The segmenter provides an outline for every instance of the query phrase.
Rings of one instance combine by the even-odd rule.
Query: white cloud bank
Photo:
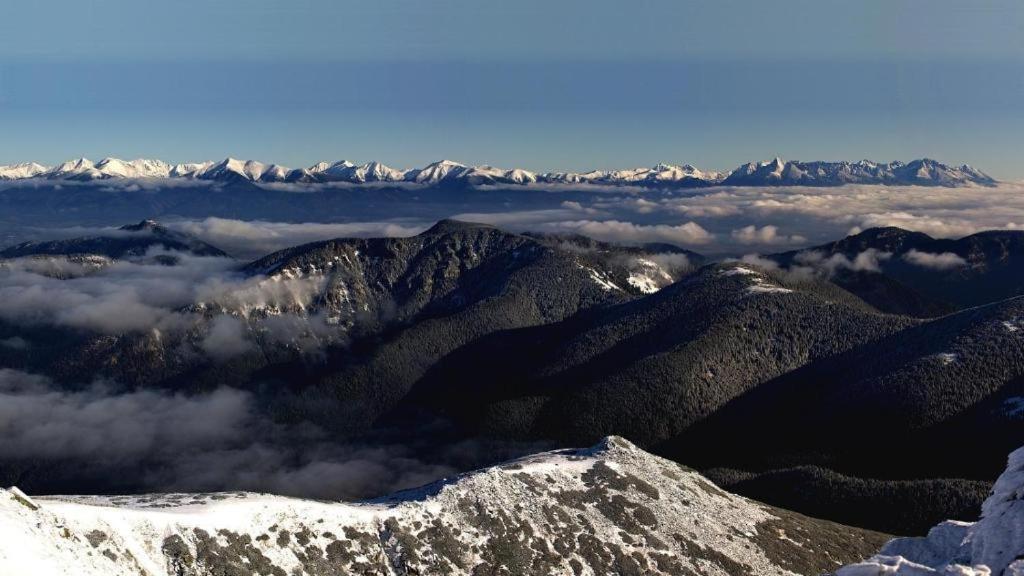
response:
[[[513,231],[576,232],[611,241],[634,242],[664,241],[700,249],[711,255],[737,256],[754,250],[763,253],[786,248],[801,248],[827,242],[870,228],[894,226],[943,238],[956,238],[991,229],[1019,229],[1024,226],[1024,184],[1008,183],[993,187],[938,188],[914,186],[851,185],[831,188],[786,187],[722,187],[683,191],[641,191],[611,195],[578,193],[570,199],[553,192],[549,205],[524,209],[485,211],[481,209],[455,214],[455,218],[494,224]],[[516,206],[505,197],[503,208]]]
[[[932,253],[924,252],[913,249],[906,253],[903,257],[906,261],[921,267],[939,270],[950,270],[966,266],[967,262],[964,258],[956,254],[950,252],[940,253]]]

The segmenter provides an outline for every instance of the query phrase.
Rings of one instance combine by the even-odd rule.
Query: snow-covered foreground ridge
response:
[[[885,539],[881,535],[785,512],[722,491],[695,472],[649,454],[613,436],[590,449],[556,451],[525,458],[368,503],[330,503],[247,493],[173,494],[124,497],[26,497],[14,488],[0,492],[0,574],[9,575],[196,575],[485,574],[593,574],[754,575],[817,574],[870,555]]]
[[[856,162],[811,162],[774,160],[748,163],[727,172],[704,171],[689,165],[659,164],[655,166],[623,170],[594,170],[587,172],[560,172],[536,173],[521,169],[505,169],[488,166],[469,166],[446,160],[433,163],[421,168],[396,169],[375,161],[357,165],[349,161],[323,162],[304,168],[293,169],[275,164],[229,158],[222,161],[179,164],[147,159],[127,160],[108,158],[95,162],[82,158],[51,167],[32,162],[0,167],[0,180],[54,180],[87,181],[132,178],[160,178],[267,183],[298,183],[343,182],[359,184],[373,182],[418,184],[507,185],[551,184],[575,184],[694,187],[724,185],[748,186],[785,185],[829,186],[854,183],[869,184],[961,186],[966,185],[994,185],[996,180],[969,165],[953,166],[927,159],[881,163],[864,160]]]
[[[925,538],[896,538],[884,546],[879,554],[864,562],[845,567],[838,571],[837,576],[872,576],[895,575],[918,576],[936,575],[979,576],[1024,576],[1024,448],[1020,448],[1010,455],[1006,471],[997,479],[990,497],[983,503],[981,519],[974,523],[948,521],[934,527]]]

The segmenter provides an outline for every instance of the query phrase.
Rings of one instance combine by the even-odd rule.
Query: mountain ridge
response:
[[[380,183],[469,186],[546,184],[551,185],[597,185],[694,188],[712,186],[812,186],[821,187],[855,184],[916,185],[953,187],[973,185],[993,186],[998,182],[994,178],[966,164],[955,166],[924,158],[908,162],[838,161],[785,161],[779,158],[768,161],[746,163],[728,172],[704,171],[689,164],[677,165],[661,163],[649,168],[538,173],[518,168],[506,169],[486,165],[470,166],[449,160],[438,161],[420,168],[396,169],[377,161],[357,165],[345,160],[332,163],[321,162],[305,168],[292,169],[281,165],[229,158],[216,162],[172,164],[159,160],[144,159],[124,160],[107,157],[97,163],[83,157],[50,167],[33,162],[0,166],[0,181],[39,180],[89,181],[132,178],[151,179],[180,179],[224,182],[279,183],[316,183],[339,182],[355,184]]]
[[[129,257],[138,258],[143,257],[150,249],[162,249],[189,253],[197,256],[216,257],[227,257],[227,254],[218,248],[189,235],[169,229],[153,220],[147,219],[135,224],[124,225],[107,233],[69,239],[35,242],[25,242],[7,247],[0,247],[0,259],[30,257],[34,256],[77,255],[99,256],[116,259]]]
[[[609,437],[590,448],[544,452],[365,503],[323,502],[240,492],[209,494],[162,494],[104,497],[29,497],[16,488],[0,491],[0,571],[7,573],[72,573],[84,576],[139,574],[189,576],[283,574],[606,574],[813,575],[864,559],[885,542],[887,536],[791,513],[724,492],[693,470],[648,454],[620,437]]]

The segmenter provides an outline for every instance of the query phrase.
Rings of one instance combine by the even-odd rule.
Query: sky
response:
[[[579,170],[687,162],[722,171],[752,159],[908,159],[923,157],[975,165],[1002,179],[1024,180],[1020,135],[1024,130],[1024,5],[1018,1],[888,0],[781,0],[770,2],[653,0],[613,1],[382,0],[370,3],[335,0],[49,0],[8,4],[0,21],[0,164],[34,160],[50,164],[74,157],[157,157],[173,162],[240,157],[303,167],[322,160],[380,161],[407,168],[443,158],[540,170]]]

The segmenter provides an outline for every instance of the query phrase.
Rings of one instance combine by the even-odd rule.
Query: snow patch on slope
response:
[[[674,282],[673,277],[659,265],[655,262],[647,259],[640,258],[635,261],[636,268],[630,271],[627,281],[630,285],[637,289],[644,294],[651,294],[656,292],[666,285]]]
[[[600,272],[594,268],[585,266],[581,264],[576,264],[579,268],[587,272],[592,280],[605,291],[623,291],[623,289],[610,280],[603,272]]]
[[[720,276],[738,276],[747,278],[751,283],[746,289],[747,295],[772,294],[781,294],[792,293],[793,290],[773,283],[773,282],[762,273],[747,267],[739,266],[734,266],[730,268],[719,272]]]

